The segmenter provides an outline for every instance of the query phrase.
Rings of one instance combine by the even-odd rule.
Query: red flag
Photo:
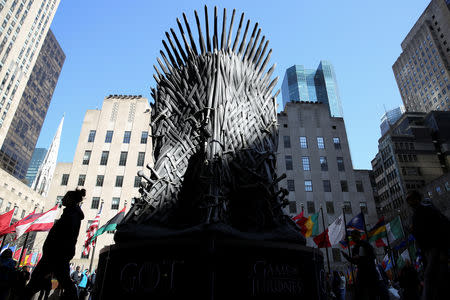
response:
[[[10,211],[1,215],[0,216],[0,232],[1,232],[8,228],[10,225],[14,212],[15,209],[14,209]]]
[[[23,247],[21,247],[15,251],[13,257],[14,260],[18,260],[20,257],[21,252]]]
[[[326,229],[326,230],[317,236],[313,238],[314,241],[318,247],[319,248],[326,248],[331,247],[328,234],[328,229]]]
[[[53,226],[55,218],[56,218],[58,205],[55,205],[53,208],[44,213],[43,213],[36,219],[31,223],[28,223],[24,225],[18,226],[16,226],[16,232],[17,236],[20,236],[21,234],[30,232],[35,231],[49,231]]]
[[[11,233],[16,232],[16,227],[22,225],[26,224],[31,223],[38,218],[42,213],[35,214],[34,210],[32,213],[31,213],[21,220],[18,221],[1,232],[0,235],[8,234]]]
[[[385,242],[384,243],[384,238],[379,238],[381,239],[377,239],[375,242],[376,247],[378,247],[378,248],[387,246]]]
[[[43,254],[39,253],[36,261],[36,266],[38,262],[39,264],[40,258],[41,260],[42,255]]]
[[[303,235],[305,235],[308,230],[308,229],[305,225],[306,221],[308,221],[308,218],[304,217],[304,213],[303,210],[300,214],[294,217],[293,218],[293,219],[300,228]]]

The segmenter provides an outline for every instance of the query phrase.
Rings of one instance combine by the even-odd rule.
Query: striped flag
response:
[[[99,221],[102,209],[103,203],[102,203],[98,212],[94,220],[90,225],[88,229],[87,228],[86,239],[84,245],[83,255],[86,256],[89,254],[91,245],[91,243],[93,247],[95,244],[95,239],[93,239],[93,237],[98,228],[99,224]]]

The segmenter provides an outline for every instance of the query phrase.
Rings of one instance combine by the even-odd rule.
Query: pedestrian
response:
[[[375,300],[380,293],[379,287],[377,283],[378,281],[378,275],[376,270],[374,249],[367,241],[361,240],[359,231],[353,230],[351,233],[352,240],[355,244],[352,250],[352,257],[343,251],[341,251],[344,257],[350,262],[357,266],[356,285],[356,299],[361,300]]]
[[[88,294],[88,289],[87,291],[88,285],[89,273],[88,269],[85,269],[82,274],[81,277],[80,283],[78,284],[79,294],[79,299],[83,300],[86,298]]]
[[[94,268],[94,270],[89,277],[88,287],[89,293],[89,300],[91,300],[95,291],[95,285],[96,275],[96,271]]]
[[[77,266],[75,269],[75,271],[71,273],[70,277],[72,282],[76,288],[77,296],[78,298],[79,296],[79,290],[78,286],[81,281],[82,275],[81,271],[79,270],[81,269],[80,266]]]
[[[335,299],[341,299],[340,296],[340,291],[341,279],[338,272],[337,271],[333,271],[332,280],[332,292],[334,295]]]
[[[47,300],[49,296],[50,292],[52,288],[52,275],[50,274],[46,276],[43,281],[43,284],[39,293],[38,299],[36,300]]]
[[[11,258],[13,254],[11,249],[6,249],[1,253],[0,258],[0,300],[4,300],[8,299],[13,285],[16,279],[16,274],[15,269],[16,261]]]
[[[448,270],[448,253],[450,241],[450,221],[428,201],[424,201],[422,195],[415,190],[408,193],[406,197],[406,201],[413,210],[412,223],[412,233],[423,255],[424,267],[424,286],[421,299],[425,300],[446,299],[450,293],[449,290],[449,284],[450,280]]]
[[[340,293],[340,300],[346,300],[346,280],[345,276],[342,271],[339,271],[340,283],[339,289]]]
[[[16,279],[11,292],[10,300],[20,299],[20,296],[24,289],[27,283],[30,278],[30,274],[29,270],[27,266],[23,266],[21,269],[17,269],[16,272]]]
[[[420,300],[420,283],[417,272],[408,260],[405,266],[400,270],[399,279],[399,284],[402,290],[402,295],[401,299],[408,300]]]
[[[84,217],[80,204],[87,192],[83,189],[81,190],[68,191],[62,200],[62,205],[65,207],[60,219],[55,222],[46,239],[43,246],[43,255],[35,269],[25,290],[23,299],[31,299],[36,292],[42,289],[46,281],[45,279],[51,272],[58,281],[60,286],[64,289],[63,299],[77,299],[76,289],[70,278],[70,270],[69,263],[75,253],[75,247],[79,232],[81,221]]]

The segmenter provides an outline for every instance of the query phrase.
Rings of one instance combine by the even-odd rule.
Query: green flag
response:
[[[119,223],[122,221],[125,215],[125,211],[126,207],[125,206],[122,210],[111,219],[103,226],[97,230],[91,239],[92,240],[93,240],[98,236],[102,234],[107,231],[114,231]]]
[[[388,237],[390,241],[394,241],[398,239],[403,238],[404,236],[402,228],[400,216],[398,216],[385,226],[387,227],[386,228],[388,233]]]

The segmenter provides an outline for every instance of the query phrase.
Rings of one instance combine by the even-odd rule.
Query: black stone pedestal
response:
[[[325,299],[323,257],[319,250],[287,242],[257,241],[228,238],[204,237],[191,239],[173,238],[114,245],[102,249],[96,278],[97,292],[94,299],[193,299],[200,300],[225,299],[229,300],[248,299]]]

